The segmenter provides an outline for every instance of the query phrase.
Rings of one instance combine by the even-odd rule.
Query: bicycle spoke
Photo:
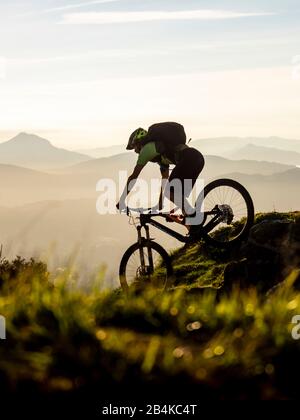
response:
[[[229,241],[229,235],[235,236],[239,236],[244,227],[247,223],[248,217],[248,207],[245,198],[238,188],[230,185],[234,181],[225,181],[224,184],[217,185],[206,193],[204,200],[204,208],[206,212],[211,211],[216,206],[218,206],[220,212],[214,228],[209,231],[208,235],[213,238],[218,236],[220,242]],[[214,215],[207,215],[206,226],[213,220]],[[238,223],[238,226],[233,224]]]
[[[141,265],[140,254],[140,250],[136,250],[130,257],[127,263],[125,277],[126,275],[126,280],[129,285],[134,283],[143,282],[146,277],[150,280],[151,275],[150,270],[150,266],[148,252],[148,248],[143,246],[143,252],[145,265],[144,269]],[[153,263],[153,269],[154,273],[158,269],[161,262],[161,257],[159,253],[151,248]],[[165,267],[163,271],[162,275],[155,274],[155,278],[162,282],[165,281],[167,276]],[[149,273],[146,271],[149,270]],[[144,272],[142,271],[147,270]]]

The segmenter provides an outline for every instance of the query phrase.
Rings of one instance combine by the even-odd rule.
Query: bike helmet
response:
[[[148,133],[145,129],[141,128],[139,128],[135,130],[130,136],[126,150],[133,150],[138,142],[145,138],[146,137]]]

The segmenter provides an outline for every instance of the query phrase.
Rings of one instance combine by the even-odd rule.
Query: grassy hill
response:
[[[100,292],[101,272],[88,293],[71,286],[74,275],[70,269],[51,275],[44,264],[19,260],[12,262],[2,261],[0,267],[0,313],[6,317],[7,338],[0,343],[0,387],[3,398],[11,396],[37,399],[51,396],[52,400],[74,398],[77,402],[88,394],[93,408],[111,392],[120,401],[124,396],[134,398],[136,389],[148,389],[163,400],[171,389],[183,398],[188,389],[198,396],[198,401],[226,399],[297,399],[298,393],[300,342],[291,337],[293,315],[300,314],[299,269],[300,212],[294,213],[258,215],[249,242],[229,252],[210,248],[202,243],[174,252],[172,257],[176,275],[176,283],[172,289],[164,293],[148,287],[141,291],[132,290],[127,298],[120,290]],[[268,297],[264,290],[285,279]],[[270,267],[276,267],[276,273],[269,272]],[[265,287],[260,287],[268,273]],[[275,253],[281,256],[274,260]]]

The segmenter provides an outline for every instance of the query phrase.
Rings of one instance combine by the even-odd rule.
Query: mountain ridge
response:
[[[249,143],[261,146],[277,148],[281,150],[286,150],[287,146],[289,149],[300,153],[300,140],[294,139],[286,139],[282,137],[275,136],[263,137],[253,137],[245,136],[243,137],[229,136],[221,137],[202,138],[192,139],[188,146],[194,147],[207,154],[215,154],[222,155],[225,151],[230,152],[235,148],[239,148]],[[110,146],[78,150],[78,152],[89,154],[95,158],[108,157],[116,154],[120,154],[123,150],[125,153],[125,144],[121,145],[114,145]]]
[[[92,159],[90,156],[81,154],[53,146],[50,141],[34,134],[30,134],[23,132],[10,139],[0,144],[0,163],[5,164],[12,164],[14,165],[32,169],[54,169],[57,167],[62,167]]]
[[[247,158],[251,160],[272,162],[276,162],[284,164],[300,165],[300,153],[294,151],[288,150],[284,150],[273,147],[268,147],[260,146],[253,144],[249,143],[241,148],[228,154],[227,157],[234,160],[239,160]]]

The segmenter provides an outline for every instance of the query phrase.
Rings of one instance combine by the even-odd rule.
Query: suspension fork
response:
[[[152,252],[150,235],[149,230],[149,226],[144,226],[146,236],[147,252],[148,256],[149,268],[149,272],[146,273],[146,269],[145,258],[143,248],[144,243],[143,238],[141,232],[142,226],[137,226],[138,238],[139,248],[140,258],[143,274],[152,274],[154,271],[153,257]]]
[[[145,227],[146,236],[147,246],[148,258],[150,269],[150,273],[153,274],[154,270],[153,258],[151,244],[149,243],[151,243],[149,230],[149,226],[147,224]]]
[[[138,236],[139,250],[140,258],[142,269],[143,275],[145,275],[145,261],[143,249],[143,239],[141,233],[142,226],[138,226],[137,229]]]

